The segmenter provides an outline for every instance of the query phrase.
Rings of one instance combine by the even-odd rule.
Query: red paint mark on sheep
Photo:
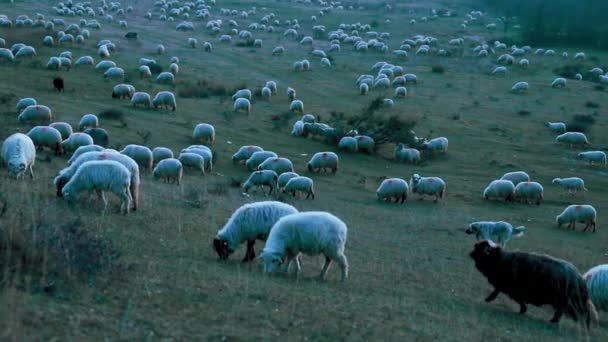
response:
[[[582,208],[582,206],[580,205],[576,205],[575,207],[575,211],[580,211]]]

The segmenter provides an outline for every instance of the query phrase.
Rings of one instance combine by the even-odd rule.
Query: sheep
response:
[[[251,114],[251,104],[249,100],[245,98],[237,98],[234,102],[233,110],[236,112],[245,111],[248,115]]]
[[[145,108],[151,108],[152,106],[152,101],[151,97],[148,93],[142,92],[136,92],[132,94],[131,99],[131,105],[134,107],[142,106]]]
[[[372,155],[375,151],[375,142],[373,138],[368,136],[362,135],[357,135],[353,137],[357,140],[358,151],[364,151]]]
[[[555,311],[551,323],[558,323],[564,313],[576,320],[581,314],[584,318],[588,329],[592,317],[597,322],[597,313],[593,304],[589,298],[588,291],[584,280],[577,269],[571,264],[563,260],[544,255],[521,252],[508,252],[490,241],[485,240],[475,244],[474,250],[470,253],[470,257],[474,260],[476,268],[485,276],[494,288],[493,292],[484,300],[491,303],[502,291],[520,305],[519,313],[524,314],[527,310],[526,304],[532,304],[536,306],[547,304],[552,305]]]
[[[250,100],[252,99],[252,92],[248,89],[240,89],[233,95],[232,96],[232,100],[235,101],[240,98],[244,98]]]
[[[13,62],[15,57],[11,50],[10,50],[6,48],[0,48],[0,60],[6,60],[10,62]]]
[[[354,137],[346,136],[341,138],[338,144],[338,148],[342,150],[345,150],[349,152],[357,152],[358,150],[358,146],[357,141]]]
[[[521,68],[526,69],[529,67],[530,63],[528,59],[522,58],[518,63],[518,64]]]
[[[517,238],[523,236],[527,227],[523,226],[513,227],[510,223],[502,221],[479,221],[471,223],[465,232],[467,234],[475,234],[477,241],[489,240],[494,242],[491,237],[496,236],[496,243],[505,249],[507,243],[514,237]]]
[[[286,94],[290,102],[296,99],[296,93],[295,89],[288,87],[287,86]]]
[[[47,65],[47,69],[58,70],[61,68],[61,60],[57,57],[52,57],[48,60]]]
[[[152,152],[148,147],[134,144],[128,144],[124,149],[119,152],[122,154],[128,156],[134,160],[138,164],[139,168],[145,172],[149,172],[152,171],[153,163],[153,156]]]
[[[585,53],[581,52],[579,52],[575,54],[574,59],[576,61],[581,60],[585,60],[586,58],[586,57]]]
[[[104,147],[97,145],[93,144],[91,145],[87,145],[78,147],[67,162],[67,166],[69,166],[83,154],[89,152],[99,152],[104,151]]]
[[[71,58],[65,57],[59,57],[61,64],[60,68],[66,69],[68,71],[71,69],[72,65]]]
[[[521,93],[526,92],[529,88],[529,84],[526,82],[517,82],[511,89],[512,92],[517,92]]]
[[[166,50],[164,46],[165,45],[159,44],[156,46],[156,50],[157,54],[161,55],[165,54]]]
[[[322,169],[325,173],[329,168],[334,175],[338,169],[339,160],[338,155],[332,152],[319,152],[315,153],[308,163],[306,165],[308,172],[320,172]]]
[[[417,193],[421,196],[419,200],[423,199],[425,195],[435,196],[434,202],[437,203],[439,198],[443,198],[445,194],[446,188],[446,184],[441,178],[437,177],[422,177],[418,174],[414,174],[411,178],[409,187],[412,189],[412,193]]]
[[[251,171],[257,169],[259,165],[267,159],[270,158],[278,158],[277,154],[271,151],[256,151],[258,152],[254,152],[246,161],[245,164],[248,170]]]
[[[203,176],[205,175],[205,159],[200,155],[195,153],[189,152],[185,152],[179,154],[178,158],[184,167],[191,167],[196,170],[200,170]]]
[[[501,199],[505,201],[505,202],[514,200],[515,192],[515,187],[514,183],[509,180],[504,180],[494,180],[484,189],[483,194],[483,198],[486,200],[497,199],[497,200]]]
[[[100,61],[95,67],[96,70],[98,71],[102,71],[104,72],[108,70],[112,67],[116,67],[116,63],[112,61],[106,60],[102,61]]]
[[[294,172],[283,172],[285,173],[281,173],[278,178],[278,186],[277,184],[278,190],[279,190],[285,187],[288,181],[293,178],[295,177],[299,177],[300,175]]]
[[[267,100],[270,100],[272,93],[271,89],[267,87],[263,87],[261,90],[260,95],[261,93],[261,97]]]
[[[70,203],[75,201],[79,193],[84,190],[96,190],[103,201],[104,205],[104,212],[107,207],[107,201],[103,191],[111,191],[121,200],[121,212],[124,206],[124,214],[128,213],[132,201],[131,186],[131,175],[128,169],[120,163],[112,160],[99,160],[97,161],[89,161],[82,164],[71,178],[62,189],[63,198]]]
[[[282,46],[278,46],[274,48],[273,48],[272,52],[272,56],[282,56],[284,54],[285,50],[286,49]]]
[[[25,108],[18,116],[18,121],[23,123],[30,122],[35,122],[45,124],[49,124],[52,120],[52,113],[50,108],[46,106],[42,105],[30,105]]]
[[[341,279],[343,283],[348,277],[348,263],[344,251],[347,238],[347,227],[345,223],[335,216],[326,212],[310,211],[312,212],[297,213],[285,216],[279,219],[271,229],[265,246],[259,257],[262,261],[265,273],[271,273],[284,261],[283,256],[287,256],[286,264],[283,272],[288,273],[291,262],[295,259],[296,263],[296,277],[301,268],[298,256],[302,253],[313,256],[322,253],[325,257],[325,263],[318,279],[323,280],[333,260],[341,267]]]
[[[555,178],[552,180],[552,184],[556,184],[560,186],[571,194],[576,194],[579,190],[585,192],[589,190],[585,187],[584,180],[578,177],[570,177],[566,178]]]
[[[556,223],[558,228],[562,226],[565,223],[569,223],[568,227],[575,231],[577,222],[585,223],[585,227],[583,231],[586,231],[590,226],[595,234],[596,230],[597,213],[594,207],[590,205],[569,205],[560,214],[556,216]]]
[[[412,148],[406,148],[403,143],[398,143],[394,150],[394,156],[395,160],[407,163],[418,164],[421,160],[421,156],[419,150]]]
[[[195,49],[197,46],[198,42],[196,38],[188,38],[187,40],[187,44],[190,48]]]
[[[602,264],[594,267],[590,269],[583,275],[583,279],[585,279],[589,293],[590,299],[596,306],[598,310],[608,311],[608,298],[607,294],[608,284],[608,264]]]
[[[261,188],[264,194],[264,190],[262,186],[267,185],[269,189],[268,195],[272,194],[275,189],[277,189],[278,179],[278,175],[275,171],[271,170],[261,170],[252,172],[249,177],[243,185],[243,189],[247,194],[250,189],[254,186]]]
[[[512,182],[515,186],[522,182],[527,182],[531,181],[529,176],[526,172],[522,171],[515,171],[513,172],[508,172],[503,175],[500,179],[501,180],[507,180]]]
[[[576,132],[566,132],[556,137],[555,141],[557,142],[555,143],[562,143],[569,144],[571,148],[575,145],[580,146],[584,146],[589,145],[589,143],[585,134],[584,133]]]
[[[263,148],[253,145],[247,145],[245,146],[241,146],[238,151],[234,154],[233,153],[232,159],[233,163],[240,163],[241,161],[245,161],[251,157],[255,152],[263,151]]]
[[[382,200],[390,202],[394,198],[396,204],[400,199],[402,204],[406,201],[409,187],[406,181],[402,179],[398,178],[390,178],[383,180],[377,189],[376,193],[378,200]]]
[[[577,155],[578,158],[589,162],[589,165],[594,165],[596,162],[605,166],[608,167],[607,158],[606,153],[602,151],[585,151],[587,152],[582,152]]]
[[[24,134],[20,133],[15,133],[4,140],[0,153],[0,165],[6,165],[7,167],[9,176],[17,179],[29,172],[31,180],[34,178],[33,169],[36,157],[36,149],[34,143],[31,138]]]
[[[24,46],[15,53],[14,56],[15,58],[24,57],[29,57],[29,58],[37,56],[36,50],[31,46]]]
[[[151,71],[149,66],[145,65],[141,65],[138,70],[139,70],[141,79],[142,78],[150,78],[152,75]]]
[[[93,139],[90,135],[83,133],[72,133],[67,139],[63,140],[62,144],[62,148],[64,152],[72,152],[81,146],[92,145],[94,144]]]
[[[243,242],[247,241],[247,250],[242,262],[249,262],[255,260],[255,252],[254,247],[256,240],[266,240],[273,226],[281,217],[299,212],[292,206],[278,201],[264,201],[246,204],[238,208],[230,217],[226,223],[217,233],[213,241],[213,245],[216,252],[221,260],[226,260]]]
[[[213,154],[211,150],[207,147],[203,145],[192,145],[187,148],[181,150],[181,153],[192,153],[197,154],[203,157],[204,163],[204,167],[205,171],[210,171],[212,170],[213,162]]]
[[[555,133],[562,134],[566,132],[566,127],[565,123],[561,122],[546,122],[546,126],[548,127],[551,132]]]
[[[537,182],[528,181],[519,183],[515,186],[514,197],[515,201],[519,201],[524,200],[526,204],[529,204],[532,199],[539,206],[544,199],[544,190],[541,184]]]
[[[294,100],[290,103],[289,110],[292,112],[298,112],[302,114],[304,113],[304,105],[302,101],[300,100]]]
[[[18,114],[24,110],[26,108],[33,105],[37,105],[37,101],[33,98],[23,98],[19,100],[16,106],[16,110]]]
[[[156,81],[157,83],[162,84],[175,84],[175,75],[170,72],[162,72],[157,76]]]
[[[193,138],[198,141],[202,141],[205,144],[213,144],[215,140],[215,130],[213,126],[209,124],[205,123],[201,123],[196,125],[193,131]]]
[[[361,83],[359,86],[359,91],[360,95],[364,95],[368,94],[369,90],[369,88],[368,84],[364,83]]]
[[[79,123],[79,130],[82,131],[87,128],[94,128],[99,126],[99,121],[97,116],[93,114],[84,114],[81,118],[80,122]]]
[[[507,68],[503,66],[498,66],[500,67],[496,67],[492,72],[492,75],[506,75],[507,71]]]
[[[161,107],[163,107],[167,109],[172,108],[172,111],[176,112],[176,101],[175,96],[172,92],[166,91],[161,91],[156,94],[152,101],[155,109]]]
[[[398,97],[406,97],[407,95],[407,89],[404,87],[400,86],[395,89],[395,96]]]
[[[279,175],[285,172],[293,172],[293,165],[291,161],[286,158],[272,157],[268,158],[258,165],[257,170],[270,170],[275,171]]]
[[[52,127],[48,126],[35,126],[26,134],[33,142],[36,147],[40,150],[44,147],[48,147],[54,151],[55,155],[61,155],[63,152],[61,145],[62,141],[62,136],[60,132],[56,129]]]
[[[112,94],[111,93],[112,98],[116,98],[120,99],[127,98],[131,99],[134,93],[135,93],[135,89],[132,85],[128,84],[118,84],[113,87]]]
[[[104,79],[109,79],[107,78],[115,79],[113,78],[122,79],[124,78],[124,71],[122,68],[118,67],[110,67],[103,75]]]
[[[304,114],[300,120],[304,123],[314,123],[316,120],[315,116],[312,114]]]
[[[173,158],[168,158],[160,161],[156,166],[153,171],[153,175],[155,179],[162,178],[168,183],[175,182],[180,186],[183,174],[183,166],[181,162],[177,159]]]
[[[101,128],[89,128],[83,131],[83,133],[90,135],[93,139],[93,143],[102,147],[107,148],[109,145],[109,135],[105,129]]]
[[[207,42],[204,42],[203,47],[203,51],[206,52],[211,52],[213,48],[211,43]]]
[[[72,126],[69,124],[65,122],[55,122],[48,125],[58,130],[61,134],[62,140],[64,140],[68,138],[73,132]]]
[[[567,82],[565,78],[561,78],[561,77],[553,80],[552,84],[551,82],[551,87],[554,88],[565,88]]]

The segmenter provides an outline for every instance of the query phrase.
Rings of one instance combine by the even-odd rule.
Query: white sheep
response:
[[[298,191],[306,194],[306,200],[311,196],[314,201],[315,197],[314,188],[314,183],[312,179],[308,177],[298,176],[292,178],[288,181],[283,189],[283,193],[292,193],[293,197],[295,197]]]
[[[54,122],[49,125],[49,126],[54,128],[58,130],[61,134],[63,140],[67,139],[73,132],[72,126],[69,124],[65,122]]]
[[[153,163],[154,161],[152,151],[148,147],[134,144],[128,144],[124,149],[119,152],[122,154],[128,156],[133,159],[144,172],[148,172],[152,171]]]
[[[566,127],[565,123],[561,122],[546,122],[546,124],[550,131],[554,133],[562,134],[566,132]]]
[[[123,69],[119,67],[110,67],[103,75],[104,79],[110,78],[112,79],[116,78],[117,79],[124,79],[124,77],[125,73]]]
[[[290,103],[289,110],[292,112],[298,112],[302,114],[304,114],[304,105],[302,101],[300,100],[294,100]]]
[[[485,240],[494,241],[504,249],[512,237],[518,238],[523,236],[527,227],[523,226],[513,227],[510,223],[503,221],[478,221],[470,224],[465,233],[470,234],[475,234],[477,241],[481,241]],[[496,240],[492,239],[496,236]]]
[[[243,189],[247,194],[251,188],[255,186],[261,188],[263,193],[264,193],[263,185],[270,187],[269,188],[268,195],[272,194],[275,189],[277,189],[278,181],[278,175],[275,171],[269,170],[253,171],[249,177],[243,185]]]
[[[357,152],[358,150],[358,146],[357,141],[354,137],[346,136],[341,138],[338,144],[338,148],[350,152]]]
[[[597,213],[594,207],[590,205],[570,205],[562,211],[563,212],[556,217],[556,223],[559,228],[565,223],[569,223],[568,228],[576,230],[576,222],[585,223],[584,231],[591,227],[595,233],[596,229]]]
[[[257,169],[259,165],[267,159],[270,158],[274,158],[278,157],[277,154],[271,151],[258,151],[251,154],[251,156],[246,160],[245,164],[248,170],[251,171]]]
[[[232,100],[235,101],[240,98],[244,98],[250,100],[252,99],[252,92],[248,89],[241,89],[237,91],[236,91],[234,95],[232,95]]]
[[[118,84],[113,87],[112,94],[111,93],[112,98],[116,98],[120,99],[127,98],[131,99],[134,93],[135,93],[135,87],[129,84]]]
[[[131,98],[131,105],[134,107],[142,106],[145,108],[151,108],[152,106],[152,101],[151,97],[148,93],[144,92],[134,92]]]
[[[47,69],[55,70],[59,70],[61,67],[61,60],[57,57],[50,57],[47,63]]]
[[[237,98],[234,102],[233,110],[236,112],[244,111],[248,114],[251,114],[251,104],[249,100],[245,98]]]
[[[530,204],[533,200],[539,206],[544,199],[544,190],[541,184],[537,182],[527,181],[529,182],[522,182],[518,183],[515,187],[514,197],[515,201],[519,201],[524,200],[526,204]]]
[[[286,49],[282,46],[278,46],[274,48],[273,47],[272,54],[274,56],[280,56],[284,54],[285,50]]]
[[[583,191],[584,192],[589,190],[585,187],[584,180],[578,177],[569,177],[567,178],[553,178],[552,183],[560,186],[571,194],[574,194],[579,191]]]
[[[364,83],[361,83],[359,86],[359,91],[360,95],[364,95],[368,94],[369,90],[369,88],[368,84]]]
[[[263,87],[261,90],[260,94],[262,98],[267,99],[265,100],[270,100],[270,99],[272,95],[272,91],[271,89],[267,87]]]
[[[443,198],[445,194],[446,189],[446,185],[445,181],[438,177],[422,177],[418,174],[414,174],[410,181],[410,188],[412,189],[412,193],[417,193],[421,195],[420,200],[422,200],[425,195],[435,196],[434,202],[437,203],[439,198]]]
[[[112,160],[100,160],[98,161],[89,161],[81,165],[76,172],[62,189],[62,193],[65,200],[69,202],[74,202],[82,190],[96,190],[104,204],[104,211],[107,207],[107,201],[103,191],[111,191],[121,200],[121,212],[124,206],[124,214],[129,213],[130,204],[132,200],[132,195],[130,191],[131,183],[131,175],[128,169],[120,163]]]
[[[492,72],[493,75],[506,75],[507,71],[507,68],[503,66],[498,66],[500,67],[496,67]]]
[[[395,89],[395,96],[398,97],[406,97],[407,95],[407,88],[405,87],[400,86]]]
[[[61,144],[62,142],[62,136],[60,132],[56,129],[52,127],[48,126],[35,126],[26,134],[33,141],[35,146],[40,150],[44,147],[48,147],[54,151],[55,155],[61,155],[63,152]]]
[[[162,91],[157,93],[153,99],[153,105],[155,109],[160,107],[164,107],[166,109],[172,108],[172,111],[176,111],[176,101],[175,96],[172,92],[166,91]]]
[[[272,94],[277,94],[278,90],[277,83],[274,81],[270,80],[265,83],[265,87],[270,89],[272,92]]]
[[[170,183],[175,182],[180,186],[183,174],[183,166],[181,162],[177,159],[173,158],[168,158],[160,161],[156,166],[153,171],[153,175],[155,179],[162,178],[166,182]]]
[[[394,157],[396,161],[400,161],[408,163],[418,164],[421,160],[421,156],[419,150],[412,148],[406,148],[403,143],[398,143],[394,150]]]
[[[72,152],[81,146],[92,145],[94,144],[93,138],[89,134],[76,132],[70,135],[67,139],[63,140],[62,144],[62,148],[64,152]]]
[[[99,126],[99,120],[97,116],[93,114],[84,114],[81,118],[79,124],[79,130],[82,131],[85,129],[90,128],[95,128]]]
[[[205,171],[210,171],[212,170],[213,162],[213,154],[211,150],[207,147],[203,145],[192,145],[187,148],[181,150],[181,153],[192,153],[200,155],[204,160],[204,167]]]
[[[52,121],[52,112],[50,108],[46,106],[42,105],[30,105],[25,108],[18,116],[18,121],[23,123],[28,122],[34,122],[38,123],[47,124]]]
[[[294,136],[303,136],[304,134],[304,122],[301,120],[297,120],[294,124],[292,128],[291,135]]]
[[[373,138],[365,135],[357,135],[353,137],[357,140],[358,151],[364,151],[370,154],[373,154],[375,150],[375,142]]]
[[[198,171],[201,171],[202,174],[205,175],[205,158],[200,155],[196,153],[190,152],[182,152],[178,157],[179,161],[181,162],[184,167],[190,167]]]
[[[197,46],[198,42],[196,38],[188,38],[187,40],[187,44],[190,48],[195,49]]]
[[[254,247],[256,240],[266,240],[273,226],[281,217],[299,212],[292,206],[278,201],[264,201],[246,204],[238,208],[230,217],[224,226],[217,233],[213,243],[215,249],[220,259],[225,260],[237,249],[240,244],[247,241],[247,250],[243,262],[248,262],[255,259],[255,252]]]
[[[0,60],[6,60],[10,62],[13,62],[15,57],[11,50],[10,50],[6,48],[0,48]]]
[[[551,87],[554,88],[565,88],[567,82],[565,78],[561,78],[561,77],[553,80],[552,84],[551,82]]]
[[[583,276],[586,282],[590,298],[598,310],[608,311],[608,264],[602,264],[594,267],[588,270]]]
[[[515,191],[515,187],[514,183],[509,180],[504,180],[494,180],[484,189],[483,193],[483,197],[485,200],[498,199],[496,200],[513,201],[514,199]]]
[[[518,64],[521,68],[526,69],[529,67],[530,63],[528,59],[524,58],[522,58],[518,63]]]
[[[523,182],[527,182],[531,181],[529,176],[526,172],[522,171],[515,171],[513,172],[508,172],[503,175],[500,179],[501,180],[508,180],[512,182],[515,186],[520,183]]]
[[[288,87],[287,86],[286,94],[289,100],[292,101],[296,99],[296,93],[295,89]]]
[[[149,66],[145,65],[141,65],[139,68],[140,76],[142,78],[150,78],[152,75],[151,71]]]
[[[284,260],[287,255],[283,272],[288,273],[291,261],[296,260],[296,277],[301,268],[298,256],[302,253],[313,256],[320,254],[325,255],[325,263],[318,279],[323,279],[333,261],[337,262],[341,269],[341,278],[344,283],[348,276],[348,263],[344,251],[347,238],[347,227],[343,221],[328,212],[313,212],[298,213],[285,216],[278,220],[271,229],[265,247],[260,255],[265,273],[272,273]]]
[[[575,145],[579,146],[583,145],[581,146],[589,145],[589,143],[585,134],[584,133],[576,132],[566,132],[556,137],[556,142],[558,143],[562,143],[569,144],[571,148]]]
[[[339,161],[338,155],[332,152],[319,152],[315,153],[308,163],[306,165],[308,172],[320,172],[322,169],[325,173],[329,168],[333,174],[337,173]]]
[[[580,60],[585,60],[586,58],[586,57],[585,53],[581,52],[577,52],[574,57],[574,59],[575,61]]]
[[[175,77],[173,73],[169,72],[162,72],[157,76],[156,81],[157,83],[162,84],[175,84]]]
[[[449,142],[447,138],[443,137],[439,137],[424,142],[422,145],[423,150],[428,152],[431,153],[447,153],[448,149]]]
[[[198,141],[202,141],[205,144],[213,144],[215,140],[215,130],[213,126],[209,124],[205,123],[201,123],[196,125],[193,131],[193,138]]]
[[[279,190],[285,187],[285,186],[289,180],[295,177],[299,177],[300,175],[294,172],[285,172],[281,174],[280,173],[278,180],[278,190]]]
[[[608,167],[607,158],[607,156],[605,152],[601,151],[585,151],[587,152],[582,152],[577,155],[578,158],[589,162],[590,165],[594,165],[594,163],[599,163],[601,166],[602,164],[607,167]]]
[[[521,93],[526,92],[529,88],[529,84],[526,82],[517,82],[511,89],[512,92],[517,92]]]
[[[406,201],[409,187],[406,181],[402,179],[398,178],[389,178],[382,181],[379,187],[377,188],[376,193],[378,200],[382,200],[390,202],[394,198],[396,204],[400,199],[402,204]]]
[[[116,67],[116,63],[112,61],[106,60],[102,61],[101,61],[95,66],[95,70],[104,72],[108,70],[112,67]]]
[[[285,172],[293,172],[293,165],[290,160],[286,158],[275,157],[273,158],[268,158],[258,165],[257,170],[270,170],[275,171],[279,175]]]
[[[101,146],[93,144],[94,145],[86,145],[78,147],[67,162],[66,165],[69,166],[83,154],[89,152],[99,152],[104,151],[104,148]]]
[[[234,154],[233,153],[232,159],[233,163],[240,163],[241,161],[245,161],[251,157],[255,152],[263,151],[263,148],[253,145],[247,145],[245,146],[241,146],[238,151]]]
[[[6,165],[10,177],[18,178],[29,172],[31,178],[34,179],[33,171],[33,167],[35,163],[36,155],[36,150],[33,140],[26,135],[21,133],[14,133],[3,141],[0,156],[0,165]]]
[[[156,53],[160,55],[165,54],[166,50],[164,46],[165,45],[159,44],[158,44],[156,48]]]

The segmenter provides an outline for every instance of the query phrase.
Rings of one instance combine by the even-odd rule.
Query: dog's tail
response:
[[[514,228],[513,229],[513,234],[512,236],[517,238],[523,236],[526,229],[526,227],[524,226],[519,226]]]

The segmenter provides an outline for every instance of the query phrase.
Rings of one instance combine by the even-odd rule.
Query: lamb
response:
[[[263,170],[259,171],[254,171],[246,181],[243,186],[244,191],[246,193],[254,186],[261,188],[264,194],[264,190],[262,186],[267,185],[269,189],[268,195],[272,194],[273,190],[277,189],[278,179],[278,175],[275,171],[271,170]]]
[[[153,175],[155,179],[162,178],[168,183],[175,182],[180,186],[183,174],[183,168],[182,164],[178,159],[172,158],[168,158],[160,161],[156,166],[153,171]]]
[[[37,105],[37,101],[33,98],[23,98],[19,100],[16,106],[16,110],[18,114],[24,110],[26,108],[30,106],[34,106]]]
[[[553,178],[552,183],[560,186],[566,190],[571,194],[574,194],[579,191],[584,191],[582,192],[588,191],[585,186],[584,180],[578,177],[570,177],[566,178]]]
[[[250,113],[251,115],[251,104],[249,100],[245,98],[237,98],[234,103],[233,109],[235,112],[244,111],[249,115]]]
[[[532,304],[536,306],[547,304],[552,305],[555,311],[551,323],[558,323],[564,313],[577,321],[579,316],[584,316],[587,328],[589,328],[592,317],[597,322],[597,313],[593,304],[590,299],[584,279],[580,276],[579,271],[571,264],[563,260],[544,255],[520,252],[508,252],[497,246],[493,242],[485,240],[477,243],[469,256],[474,260],[476,267],[487,279],[494,288],[493,292],[484,300],[491,303],[502,291],[520,305],[520,313],[524,314],[527,310],[526,304]]]
[[[40,150],[44,147],[48,147],[54,151],[55,155],[61,155],[63,152],[61,145],[62,141],[62,137],[60,132],[56,129],[49,126],[36,126],[31,129],[27,134],[33,142],[36,147]]]
[[[550,131],[554,133],[562,134],[566,132],[566,127],[565,123],[561,122],[547,122],[546,124]]]
[[[564,143],[569,144],[571,148],[575,145],[579,146],[584,145],[582,146],[589,145],[589,143],[585,134],[584,133],[576,132],[566,132],[556,137],[556,142],[559,143]]]
[[[435,196],[434,202],[437,203],[439,198],[443,198],[445,194],[446,188],[446,184],[441,178],[437,177],[422,177],[418,174],[414,174],[410,181],[410,188],[412,189],[412,193],[417,193],[421,196],[419,200],[423,199],[425,195]]]
[[[496,199],[501,199],[505,201],[505,202],[514,200],[515,192],[515,187],[514,183],[509,180],[493,180],[485,189],[483,192],[483,196],[485,200]]]
[[[35,163],[36,155],[36,149],[34,143],[31,138],[24,134],[20,133],[15,133],[4,140],[0,153],[0,165],[6,165],[7,167],[9,176],[17,179],[29,172],[31,180],[34,178],[33,171],[33,167]]]
[[[253,145],[249,145],[245,146],[241,146],[237,152],[232,156],[232,159],[233,163],[240,163],[241,161],[245,161],[251,157],[255,152],[263,151],[263,148]]]
[[[152,101],[151,97],[148,93],[142,92],[134,92],[131,98],[131,105],[134,107],[142,106],[145,108],[151,108],[152,106]]]
[[[112,94],[111,93],[112,98],[116,98],[120,99],[127,98],[131,99],[134,93],[135,93],[135,87],[129,84],[118,84],[113,87]]]
[[[290,160],[286,158],[272,157],[273,158],[268,158],[258,165],[257,170],[270,170],[275,171],[279,175],[285,172],[293,172],[293,165]]]
[[[79,130],[82,131],[87,128],[95,128],[99,126],[99,121],[97,116],[93,114],[84,114],[81,118],[80,122],[79,123]]]
[[[400,161],[408,163],[417,164],[421,161],[420,151],[414,148],[406,148],[403,143],[398,143],[394,150],[394,157],[396,161]]]
[[[517,238],[523,236],[526,229],[524,226],[513,227],[510,223],[502,221],[479,221],[471,223],[465,233],[468,234],[475,234],[477,241],[489,240],[495,242],[504,249],[506,245],[513,237]],[[496,241],[492,240],[492,237],[496,237]]]
[[[357,142],[358,150],[368,152],[366,153],[373,154],[375,150],[375,143],[374,139],[368,136],[364,135],[357,135],[353,137],[357,140]]]
[[[602,151],[585,151],[587,152],[582,152],[577,155],[578,158],[589,162],[590,165],[594,165],[596,162],[605,166],[608,167],[607,158],[606,153]]]
[[[78,133],[74,133],[62,142],[62,149],[66,152],[72,152],[81,146],[92,145],[94,144],[92,137],[89,135],[84,133],[80,133],[76,132]]]
[[[350,152],[357,152],[358,150],[358,146],[357,141],[354,137],[346,136],[341,138],[338,144],[338,148]]]
[[[279,156],[275,153],[271,151],[257,151],[259,152],[255,152],[246,160],[245,164],[248,170],[251,171],[257,169],[259,165],[267,159],[270,158],[275,158]]]
[[[311,196],[313,200],[315,199],[314,188],[314,184],[313,180],[307,177],[298,176],[292,178],[288,181],[283,189],[283,193],[292,193],[293,197],[295,197],[298,191],[306,193],[306,200]]]
[[[94,144],[107,148],[109,145],[109,135],[105,129],[101,128],[89,128],[85,130],[82,132],[91,136]]]
[[[205,162],[204,158],[200,155],[195,153],[189,152],[184,152],[179,155],[178,158],[184,167],[185,166],[194,168],[196,170],[200,170],[203,176],[205,175]]]
[[[289,110],[292,112],[298,112],[302,114],[304,113],[304,105],[302,101],[300,100],[294,100],[290,103]]]
[[[25,108],[18,116],[18,121],[23,123],[30,122],[34,122],[44,124],[49,124],[52,120],[52,113],[50,108],[46,106],[42,105],[30,105]]]
[[[124,214],[129,213],[130,204],[132,200],[132,196],[130,191],[131,183],[131,175],[128,169],[120,163],[112,160],[100,160],[98,161],[89,161],[81,165],[73,176],[62,189],[62,193],[65,200],[69,202],[74,202],[81,191],[86,190],[96,190],[104,203],[104,211],[107,207],[107,201],[103,191],[111,191],[121,200],[121,212],[124,206]]]
[[[518,82],[512,87],[511,91],[513,92],[517,92],[521,93],[526,92],[529,88],[529,84],[526,82]]]
[[[163,147],[156,147],[152,150],[154,163],[158,163],[163,160],[165,159],[169,159],[174,158],[173,152],[169,148]]]
[[[294,172],[283,172],[285,173],[281,173],[278,178],[278,190],[284,188],[289,180],[295,177],[299,177],[300,175]]]
[[[530,204],[530,201],[534,201],[539,206],[544,199],[543,188],[540,183],[528,181],[519,183],[515,186],[514,199],[519,202],[522,200],[524,200],[526,204]]]
[[[204,123],[200,123],[195,126],[193,133],[193,138],[198,141],[202,141],[205,144],[213,144],[215,140],[215,130],[213,126],[209,124]]]
[[[66,165],[69,166],[83,154],[89,152],[97,152],[104,151],[104,147],[97,145],[93,144],[91,145],[87,145],[78,147],[67,162]]]
[[[302,253],[312,256],[321,254],[325,255],[325,263],[318,278],[323,280],[333,260],[341,267],[342,283],[348,278],[348,263],[344,251],[347,238],[347,227],[345,223],[331,213],[314,211],[288,215],[279,219],[271,229],[265,247],[260,255],[265,273],[272,273],[284,260],[284,255],[288,256],[283,272],[288,273],[291,262],[295,259],[296,263],[296,277],[301,268],[298,256]]]
[[[396,204],[400,199],[402,204],[406,201],[409,187],[406,181],[402,179],[398,178],[389,178],[382,181],[376,192],[378,200],[382,200],[390,202],[394,198]]]
[[[337,173],[339,161],[338,155],[332,152],[319,152],[315,153],[306,166],[309,172],[320,172],[322,169],[325,173],[329,168],[333,174]]]
[[[508,180],[512,182],[515,186],[522,182],[527,182],[531,181],[529,176],[526,172],[522,171],[515,171],[513,172],[509,172],[504,174],[500,179],[501,180]]]
[[[152,152],[148,147],[134,144],[128,144],[124,149],[120,151],[121,154],[126,155],[133,159],[144,172],[148,172],[152,171],[153,163],[153,156]]]
[[[576,222],[585,223],[585,227],[583,231],[586,231],[590,226],[595,234],[596,229],[597,213],[594,207],[590,205],[568,205],[556,218],[556,223],[559,229],[565,222],[569,223],[568,227],[575,231],[576,227]]]
[[[243,242],[247,241],[247,250],[243,262],[249,262],[255,259],[255,252],[254,247],[256,240],[260,240],[265,241],[275,223],[282,217],[299,212],[293,206],[277,201],[263,201],[243,205],[234,212],[223,227],[217,233],[213,241],[214,248],[221,260],[226,260]]]
[[[560,78],[562,77],[554,79],[552,83],[551,82],[551,87],[554,88],[565,88],[566,86],[566,82],[567,82],[565,78]]]
[[[58,130],[61,134],[63,140],[67,139],[73,132],[72,126],[69,124],[65,122],[55,122],[48,125]]]
[[[590,299],[596,306],[598,310],[608,311],[608,297],[607,293],[608,287],[608,264],[602,264],[594,267],[590,269],[583,275],[583,279],[585,279],[589,293]]]
[[[153,99],[153,105],[155,109],[161,107],[163,107],[167,109],[172,107],[172,111],[176,112],[176,101],[175,96],[172,92],[166,91],[162,91],[157,93]]]

